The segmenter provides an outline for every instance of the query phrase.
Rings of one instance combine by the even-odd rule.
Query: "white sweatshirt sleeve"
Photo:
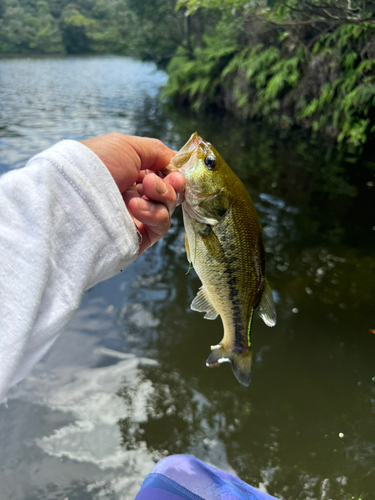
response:
[[[24,378],[52,345],[63,328],[79,305],[83,292],[97,283],[118,273],[137,257],[139,249],[138,233],[117,187],[108,170],[101,161],[89,148],[76,141],[63,141],[31,159],[25,168],[4,174],[0,179],[0,403],[3,399],[9,387]]]

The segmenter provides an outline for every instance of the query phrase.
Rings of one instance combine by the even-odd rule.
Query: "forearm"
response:
[[[81,144],[73,141],[65,141],[33,158],[24,169],[8,173],[0,179],[0,402],[9,387],[24,377],[52,344],[79,304],[83,292],[95,284],[116,274],[137,257],[139,246],[137,231],[117,187],[107,169],[93,152]]]

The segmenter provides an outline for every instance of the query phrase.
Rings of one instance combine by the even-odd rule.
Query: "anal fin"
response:
[[[266,324],[266,325],[271,327],[276,325],[276,310],[273,298],[271,289],[266,278],[264,281],[264,289],[262,297],[258,308],[258,312],[260,316]]]
[[[207,319],[213,320],[217,318],[218,314],[206,296],[205,292],[203,287],[201,287],[191,304],[191,309],[198,312],[206,312],[204,318]]]

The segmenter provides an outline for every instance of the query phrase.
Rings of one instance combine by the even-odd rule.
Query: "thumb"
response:
[[[128,136],[118,133],[112,133],[106,135],[81,141],[86,146],[90,148],[101,160],[110,172],[120,191],[122,193],[136,182],[140,171],[146,169],[157,171],[166,166],[176,153],[160,141],[156,139]]]

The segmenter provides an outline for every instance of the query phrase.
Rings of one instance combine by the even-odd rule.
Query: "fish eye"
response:
[[[204,160],[204,162],[207,168],[211,170],[213,170],[215,168],[216,164],[216,160],[214,156],[207,156]]]

